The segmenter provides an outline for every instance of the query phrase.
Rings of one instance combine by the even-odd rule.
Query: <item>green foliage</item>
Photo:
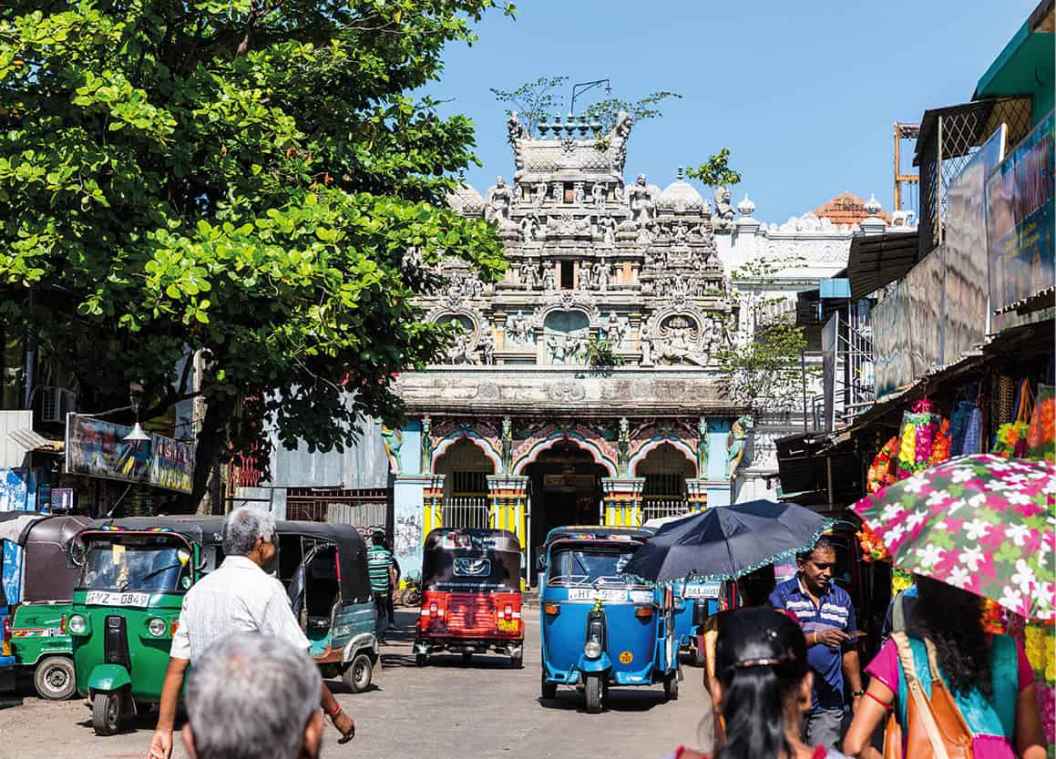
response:
[[[429,362],[445,346],[446,330],[425,322],[412,301],[426,279],[405,252],[415,249],[426,266],[450,255],[470,261],[486,279],[498,276],[504,266],[500,245],[486,224],[461,218],[442,207],[455,175],[473,161],[473,128],[467,117],[440,118],[432,101],[408,95],[439,76],[444,45],[474,39],[471,25],[501,0],[274,0],[146,0],[125,5],[84,0],[56,4],[11,0],[0,6],[0,200],[6,208],[0,227],[0,333],[34,328],[45,352],[75,374],[86,410],[124,404],[131,379],[145,384],[144,403],[153,413],[188,395],[188,382],[174,370],[186,351],[203,351],[207,368],[202,391],[209,405],[199,443],[198,494],[211,463],[231,445],[267,460],[266,424],[287,444],[301,437],[320,450],[352,443],[356,418],[365,413],[393,420],[402,410],[389,385],[397,371]]]
[[[713,187],[723,186],[728,187],[739,184],[743,176],[738,172],[730,168],[728,162],[730,154],[730,149],[724,147],[717,153],[710,156],[706,162],[695,167],[688,168],[686,172],[687,176],[700,182],[706,186]]]
[[[777,322],[755,332],[751,341],[746,345],[735,345],[721,351],[717,357],[723,373],[727,376],[730,399],[738,405],[748,408],[754,413],[788,410],[795,405],[800,396],[802,381],[800,357],[807,344],[802,328],[788,322]]]
[[[596,369],[608,369],[620,365],[621,359],[616,355],[615,348],[606,338],[595,335],[590,335],[584,346],[585,353],[588,365]]]
[[[565,100],[558,92],[569,84],[570,79],[566,76],[554,77],[541,77],[531,82],[524,83],[512,90],[490,89],[497,101],[507,106],[507,117],[516,111],[520,122],[531,136],[538,136],[538,124],[564,112]],[[612,130],[616,125],[618,114],[624,112],[630,114],[636,122],[661,117],[662,112],[659,106],[667,100],[682,98],[680,94],[661,89],[635,101],[609,97],[593,103],[578,115],[590,121],[601,123],[598,138]]]

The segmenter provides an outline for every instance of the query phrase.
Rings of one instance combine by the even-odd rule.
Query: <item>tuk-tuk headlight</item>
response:
[[[82,636],[88,634],[88,621],[83,615],[75,614],[68,619],[67,628],[72,635]]]
[[[586,642],[584,649],[584,655],[588,658],[595,659],[601,656],[602,650],[602,644],[598,641],[590,640]]]
[[[584,646],[584,654],[587,658],[594,659],[600,657],[603,651],[605,634],[603,617],[593,617],[588,621],[587,632],[587,639]]]
[[[155,637],[161,637],[167,632],[167,626],[165,620],[158,618],[152,618],[148,621],[147,626],[148,632]]]

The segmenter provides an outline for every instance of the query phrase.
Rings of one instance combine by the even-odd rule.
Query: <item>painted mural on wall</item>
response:
[[[38,472],[22,468],[0,470],[0,511],[35,511],[37,505],[36,501]],[[7,541],[2,541],[2,581],[5,595],[9,604],[17,604],[21,597],[21,580],[23,552],[20,547]]]
[[[194,446],[159,435],[149,433],[149,440],[133,443],[124,440],[132,428],[91,418],[72,415],[67,422],[65,472],[75,474],[82,474],[100,478],[147,484],[156,487],[190,494],[193,484]]]
[[[403,579],[417,581],[421,579],[423,529],[421,508],[417,503],[407,504],[396,503],[394,509],[394,555],[400,566]]]

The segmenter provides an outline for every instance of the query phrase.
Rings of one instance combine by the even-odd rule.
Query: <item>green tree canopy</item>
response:
[[[473,161],[473,128],[465,116],[439,117],[432,101],[407,94],[438,78],[445,44],[473,40],[472,24],[501,0],[141,0],[135,2],[10,0],[0,7],[0,198],[6,209],[0,225],[0,328],[35,331],[43,349],[76,375],[85,412],[127,402],[129,381],[144,383],[144,403],[155,412],[190,394],[186,378],[175,376],[180,357],[192,350],[204,353],[207,410],[199,438],[195,497],[201,497],[210,465],[232,445],[267,460],[266,424],[274,426],[285,443],[301,438],[321,450],[351,443],[359,414],[397,419],[401,406],[389,387],[395,372],[430,361],[445,344],[444,328],[424,322],[412,299],[430,284],[426,268],[447,254],[469,260],[488,279],[502,272],[501,247],[485,223],[466,220],[442,207],[455,175]]]
[[[687,176],[700,182],[706,186],[713,187],[737,185],[743,180],[741,173],[729,167],[730,149],[724,147],[717,153],[710,156],[706,162],[697,166],[688,168],[686,172]]]

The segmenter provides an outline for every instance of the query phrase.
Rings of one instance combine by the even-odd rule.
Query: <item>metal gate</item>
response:
[[[362,528],[373,527],[386,528],[389,508],[389,491],[383,489],[373,490],[318,489],[308,488],[290,488],[287,492],[286,515],[289,520],[311,521],[344,524]]]

